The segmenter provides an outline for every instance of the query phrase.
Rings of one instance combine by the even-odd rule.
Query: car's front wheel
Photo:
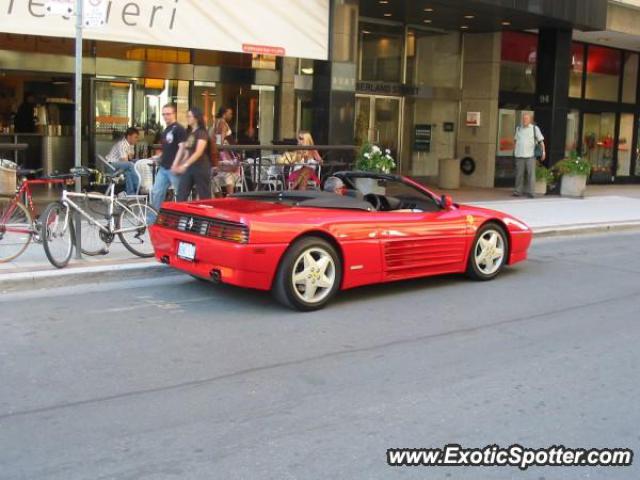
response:
[[[490,223],[483,226],[476,235],[469,257],[467,273],[472,279],[484,281],[493,279],[498,275],[506,263],[508,256],[508,251],[509,247],[507,237],[503,229],[498,224]]]
[[[273,286],[273,294],[279,302],[286,306],[303,311],[310,311],[322,308],[330,301],[339,288],[342,277],[342,266],[340,258],[335,248],[327,241],[318,237],[304,237],[293,244],[287,251],[281,261]]]

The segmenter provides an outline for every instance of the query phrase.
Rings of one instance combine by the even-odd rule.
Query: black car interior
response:
[[[376,193],[368,193],[360,197],[366,202],[370,203],[375,211],[434,212],[441,210],[441,206],[438,200],[395,178],[377,178],[377,186],[386,194]],[[349,175],[341,178],[349,188],[348,192],[357,192],[352,195],[363,195],[357,188],[357,183],[356,178]]]

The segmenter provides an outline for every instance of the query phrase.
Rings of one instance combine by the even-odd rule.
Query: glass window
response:
[[[440,87],[451,88],[459,87],[460,59],[460,44],[461,38],[458,32],[446,34],[437,34],[416,30],[408,32],[407,41],[407,83],[418,86]]]
[[[617,169],[616,176],[629,176],[631,172],[632,147],[634,124],[634,114],[626,113],[621,115],[618,146]]]
[[[43,53],[50,54],[55,54],[71,56],[75,54],[75,39],[41,36],[5,34],[3,32],[0,36],[0,49]],[[86,56],[90,55],[92,41],[86,39],[83,43],[83,51]]]
[[[252,144],[260,142],[269,144],[273,142],[274,128],[275,87],[230,83],[194,82],[192,90],[192,104],[204,111],[207,127],[212,127],[216,113],[221,106],[230,107],[233,111],[233,119],[231,123],[234,138],[241,144]]]
[[[586,99],[618,102],[619,80],[621,69],[621,56],[619,51],[611,48],[589,45],[588,50],[587,68]]]
[[[614,145],[615,123],[615,113],[604,113],[600,114],[585,114],[584,119],[583,136],[584,134],[583,146],[584,154],[593,166],[592,173],[593,180],[609,181],[612,174],[612,165]]]
[[[134,102],[134,113],[135,125],[144,130],[144,141],[150,144],[158,143],[160,131],[167,126],[161,114],[162,106],[173,102],[177,107],[177,118],[180,123],[186,123],[186,114],[188,107],[189,82],[185,81],[145,78],[135,81]]]
[[[636,99],[638,74],[638,61],[639,57],[638,54],[629,52],[624,52],[624,71],[623,86],[622,101],[626,103],[635,103]]]
[[[536,35],[520,32],[515,32],[507,31],[502,33],[502,45],[500,83],[500,89],[504,91],[530,93],[535,93],[537,52],[537,47],[538,39]]]
[[[186,64],[190,63],[191,57],[189,49],[149,47],[138,45],[133,45],[125,43],[115,42],[98,41],[96,44],[96,56],[121,59],[125,60],[146,61],[164,63],[173,63]]]
[[[584,54],[585,48],[584,44],[574,42],[572,45],[571,54],[570,81],[570,85],[569,96],[575,98],[580,98],[582,95],[583,75],[584,69]]]
[[[578,110],[573,110],[568,113],[567,118],[566,140],[565,147],[565,157],[569,157],[572,152],[578,151],[579,133],[579,118],[580,116]]]
[[[360,64],[359,79],[367,81],[402,82],[403,28],[361,23],[360,28]]]

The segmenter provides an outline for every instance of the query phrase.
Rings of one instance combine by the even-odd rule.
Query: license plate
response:
[[[182,259],[190,261],[195,261],[196,246],[194,244],[183,242],[179,242],[177,256]]]

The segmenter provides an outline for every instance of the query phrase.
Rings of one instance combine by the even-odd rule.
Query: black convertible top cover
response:
[[[373,207],[370,203],[360,199],[349,196],[343,196],[328,192],[316,191],[289,191],[273,192],[263,191],[261,192],[247,192],[234,194],[230,197],[243,199],[279,203],[293,206],[302,207],[357,210],[372,211]]]

